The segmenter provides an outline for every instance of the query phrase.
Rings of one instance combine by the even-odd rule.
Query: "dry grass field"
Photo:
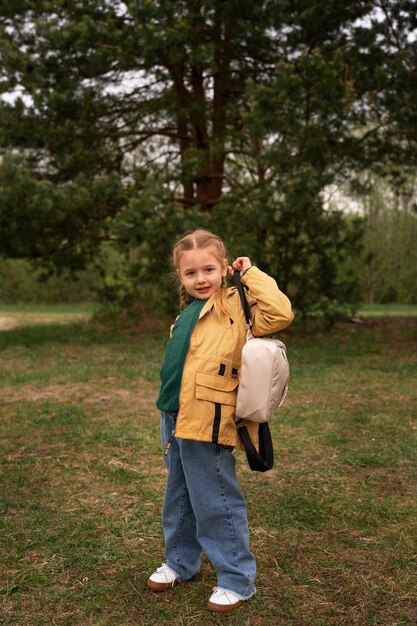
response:
[[[184,626],[226,625],[255,626],[411,626],[417,623],[417,317],[383,318],[361,324],[340,324],[330,331],[309,334],[296,327],[284,334],[292,369],[291,386],[287,401],[272,423],[277,465],[264,476],[250,471],[241,452],[236,454],[241,485],[247,500],[253,549],[258,561],[257,595],[230,616],[210,614],[203,608],[216,581],[211,565],[204,559],[201,573],[193,582],[178,586],[170,593],[156,595],[146,589],[147,575],[164,559],[160,517],[165,477],[159,446],[159,416],[154,405],[166,332],[140,332],[132,325],[122,328],[83,322],[25,325],[0,333],[0,443],[1,447],[0,540],[0,622],[6,626],[153,626],[173,623]]]

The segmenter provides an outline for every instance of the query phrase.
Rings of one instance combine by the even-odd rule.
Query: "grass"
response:
[[[81,314],[91,314],[95,312],[99,305],[92,303],[68,303],[46,304],[34,304],[30,303],[16,304],[6,304],[0,302],[0,314],[6,313],[10,313],[13,315],[17,315],[21,313],[36,313],[48,315],[52,313],[68,314],[72,314],[76,315]]]
[[[390,304],[362,305],[359,309],[359,314],[366,318],[368,317],[407,316],[417,317],[417,305],[407,304],[400,304],[394,303]]]
[[[367,323],[339,325],[327,333],[303,336],[296,328],[284,334],[292,367],[291,387],[285,406],[271,423],[275,445],[276,466],[264,476],[250,471],[241,452],[236,454],[241,485],[247,499],[252,546],[258,562],[257,595],[232,615],[218,616],[203,609],[215,581],[214,572],[206,559],[198,579],[159,596],[146,590],[146,577],[164,559],[160,516],[166,476],[159,449],[159,419],[154,403],[166,333],[140,334],[131,327],[120,330],[81,323],[23,326],[0,334],[0,437],[1,453],[0,534],[1,549],[0,580],[0,622],[5,625],[146,626],[173,623],[181,625],[298,626],[401,626],[417,623],[417,506],[416,502],[417,472],[416,419],[417,327],[415,318],[374,320]]]

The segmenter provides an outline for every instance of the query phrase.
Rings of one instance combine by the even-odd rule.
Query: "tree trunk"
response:
[[[195,204],[194,186],[186,167],[187,156],[187,152],[192,145],[192,141],[189,130],[187,112],[189,105],[190,95],[185,85],[184,78],[184,66],[179,63],[166,66],[169,71],[173,82],[173,93],[176,103],[176,117],[178,141],[180,153],[181,165],[181,179],[183,190],[183,198],[184,206],[190,206]]]
[[[184,206],[195,204],[199,205],[203,211],[211,211],[214,205],[221,199],[223,185],[225,154],[225,142],[227,122],[227,109],[230,98],[230,68],[231,46],[227,26],[223,21],[220,6],[215,19],[214,39],[213,76],[212,88],[213,94],[211,103],[207,96],[206,77],[197,65],[188,66],[184,63],[167,64],[173,83],[173,90],[176,103],[176,115],[178,140],[181,162],[182,180]],[[194,151],[194,166],[190,166],[189,159],[191,147]],[[187,75],[189,79],[189,87],[187,87]]]

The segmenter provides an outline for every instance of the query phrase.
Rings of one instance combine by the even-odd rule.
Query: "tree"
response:
[[[413,303],[417,302],[417,222],[416,199],[416,177],[406,179],[399,187],[396,177],[391,182],[386,178],[382,179],[371,172],[367,172],[362,178],[361,194],[357,197],[364,221],[364,238],[363,253],[360,258],[362,262],[362,282],[365,295],[364,300],[371,304],[378,302],[390,302]]]
[[[265,268],[280,276],[281,285],[292,292],[297,305],[304,308],[322,296],[327,300],[338,299],[334,272],[344,239],[340,217],[325,212],[321,198],[324,187],[355,167],[386,159],[386,154],[406,149],[404,137],[393,131],[406,121],[413,142],[413,120],[397,113],[391,81],[408,75],[407,89],[411,94],[413,46],[405,34],[414,22],[411,2],[260,0],[146,0],[127,2],[22,0],[0,10],[3,91],[20,90],[21,98],[0,107],[0,146],[23,159],[14,167],[24,179],[24,165],[35,179],[36,197],[48,197],[50,203],[42,201],[42,222],[30,233],[36,242],[31,247],[29,232],[23,237],[26,213],[35,214],[28,194],[16,212],[10,202],[1,205],[3,241],[9,254],[46,256],[57,263],[80,263],[95,250],[100,240],[115,236],[121,245],[140,248],[138,270],[147,275],[162,272],[172,240],[185,228],[204,224],[225,233],[232,251],[241,243]],[[22,240],[14,249],[10,235],[10,223]],[[391,18],[381,21],[375,11],[377,5]],[[408,55],[406,65],[398,60],[400,49]],[[45,242],[41,232],[46,226],[51,236]]]

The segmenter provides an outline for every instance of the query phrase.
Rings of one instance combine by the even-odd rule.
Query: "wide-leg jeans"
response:
[[[238,485],[235,467],[235,461],[231,448],[217,444],[172,437],[175,428],[177,412],[161,412],[161,441],[163,452],[171,437],[171,445],[164,459],[168,472],[168,476],[163,508],[163,528],[165,544],[165,558],[168,566],[178,573],[182,582],[188,580],[199,572],[201,561],[201,550],[205,552],[217,572],[217,586],[234,591],[243,601],[255,594],[256,561],[249,548],[249,535],[245,501]]]

